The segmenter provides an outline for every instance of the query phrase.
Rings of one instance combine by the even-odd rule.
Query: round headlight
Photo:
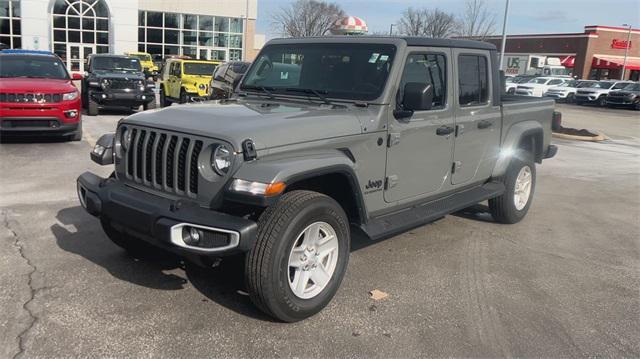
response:
[[[200,90],[204,90],[206,87],[206,85],[204,84],[200,84],[199,87]]]
[[[228,173],[231,166],[232,154],[230,149],[223,145],[219,145],[212,154],[211,163],[212,168],[220,175],[223,176]]]
[[[111,85],[111,81],[108,79],[102,79],[101,84],[102,87],[105,88],[109,87]]]
[[[125,129],[122,134],[122,138],[121,143],[123,150],[127,150],[132,140],[132,130],[126,129]]]

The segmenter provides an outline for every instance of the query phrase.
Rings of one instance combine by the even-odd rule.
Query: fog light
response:
[[[189,227],[185,226],[183,230],[183,240],[185,244],[194,246],[198,244],[204,235],[203,231],[197,228],[193,227]]]
[[[104,100],[105,98],[106,100],[107,96],[106,94],[102,94],[102,96],[101,96]]]
[[[144,95],[142,95],[141,98],[142,100],[146,100],[146,96]]]
[[[67,110],[69,111],[65,111],[65,115],[69,118],[73,118],[77,117],[78,111],[74,110]]]

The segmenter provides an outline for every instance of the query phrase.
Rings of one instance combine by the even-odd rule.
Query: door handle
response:
[[[477,123],[477,128],[480,129],[485,129],[490,127],[494,124],[490,121],[486,120],[482,120]]]
[[[454,132],[454,128],[450,126],[442,126],[438,128],[437,127],[436,134],[439,136],[445,136],[449,135]]]

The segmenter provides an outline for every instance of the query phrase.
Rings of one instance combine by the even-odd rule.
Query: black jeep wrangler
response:
[[[97,115],[100,107],[124,107],[137,109],[142,105],[144,110],[155,108],[156,103],[154,90],[155,84],[151,81],[147,81],[144,74],[140,63],[138,59],[119,55],[101,54],[89,55],[87,66],[87,70],[82,83],[82,99],[83,107],[87,109],[87,114],[91,116]]]

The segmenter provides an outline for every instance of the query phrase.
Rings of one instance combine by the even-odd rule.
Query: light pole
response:
[[[393,30],[394,24],[391,24],[390,27],[389,35],[392,36],[393,34]]]
[[[630,24],[623,24],[623,26],[628,26],[628,34],[627,39],[623,64],[622,72],[620,80],[624,80],[625,78],[625,73],[627,61],[628,53],[628,51],[631,46],[630,37],[631,37],[632,25]]]
[[[249,12],[249,0],[246,0],[245,7],[244,28],[242,40],[243,49],[242,54],[242,60],[246,62],[247,56],[247,48],[248,50],[247,43],[248,28]]]
[[[505,12],[504,14],[503,27],[502,36],[501,49],[499,65],[499,69],[502,70],[503,68],[504,55],[506,46],[506,30],[508,14],[510,0],[506,0]]]

